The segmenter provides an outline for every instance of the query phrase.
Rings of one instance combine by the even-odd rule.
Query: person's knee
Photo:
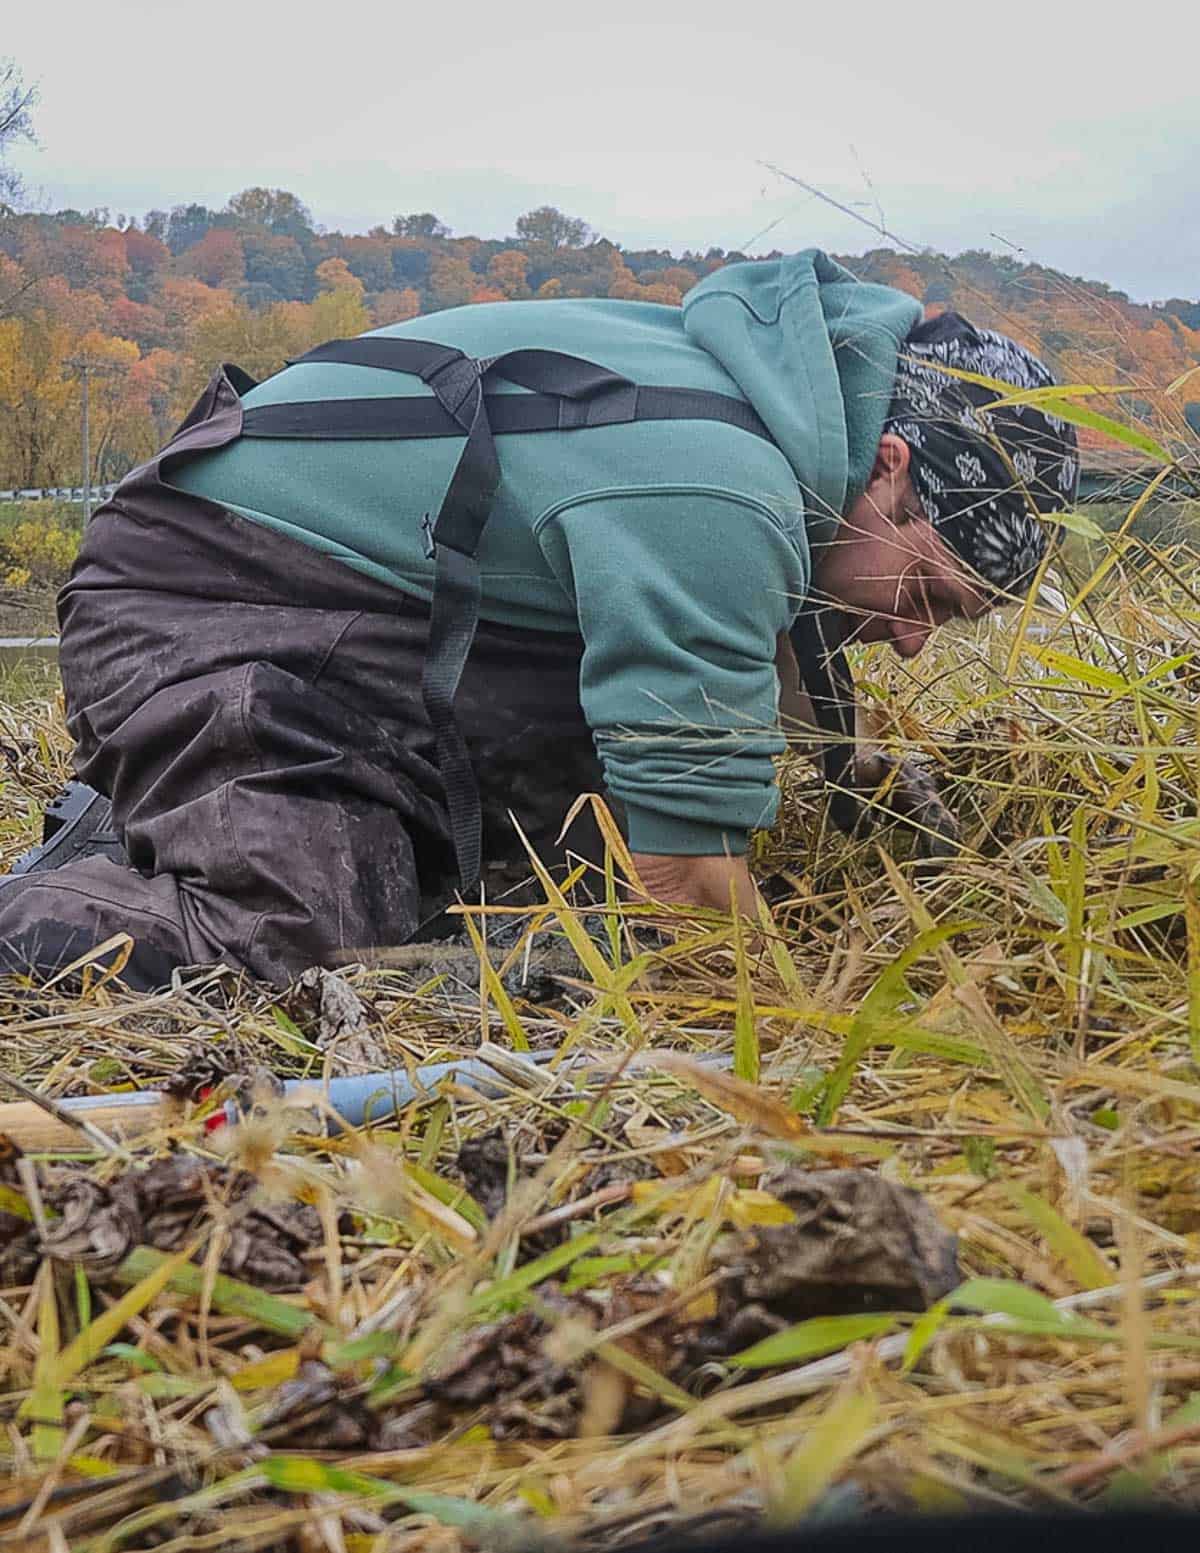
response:
[[[78,962],[92,963],[100,970],[109,969],[121,958],[120,980],[135,990],[148,990],[169,984],[174,969],[190,962],[184,935],[155,902],[142,900],[148,885],[139,875],[104,858],[90,858],[41,874],[0,876],[0,975],[23,977],[41,986]]]

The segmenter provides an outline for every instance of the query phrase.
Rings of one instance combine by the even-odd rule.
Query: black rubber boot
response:
[[[9,869],[10,875],[23,875],[51,870],[82,857],[105,856],[117,863],[127,865],[128,860],[123,843],[113,827],[111,803],[107,798],[83,783],[72,780],[47,808],[43,820],[43,841],[19,857]]]

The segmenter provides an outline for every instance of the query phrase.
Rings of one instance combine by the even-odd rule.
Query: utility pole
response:
[[[90,373],[88,365],[85,361],[82,365],[82,455],[83,477],[83,520],[85,528],[90,521],[91,512],[90,453],[90,434],[89,395]]]
[[[81,427],[83,490],[83,518],[84,528],[90,523],[91,513],[90,405],[90,378],[93,373],[100,375],[113,375],[118,369],[114,363],[99,362],[86,356],[68,357],[65,364],[80,373],[82,386],[81,401]]]

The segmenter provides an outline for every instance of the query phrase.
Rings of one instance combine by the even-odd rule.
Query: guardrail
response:
[[[22,661],[31,659],[46,660],[57,660],[59,646],[59,638],[51,636],[43,637],[0,637],[0,669],[9,668]]]
[[[54,500],[82,504],[85,498],[84,487],[49,487],[0,490],[0,502]],[[90,498],[95,504],[111,497],[117,488],[117,483],[113,482],[91,487]]]
[[[1157,467],[1136,469],[1081,469],[1078,504],[1131,502],[1143,493],[1149,485],[1161,472]],[[1197,500],[1197,489],[1193,482],[1184,476],[1172,474],[1160,484],[1155,494],[1159,502],[1184,502]]]

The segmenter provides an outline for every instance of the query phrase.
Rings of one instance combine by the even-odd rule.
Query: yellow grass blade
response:
[[[465,913],[463,920],[480,963],[482,986],[485,996],[490,997],[500,1014],[514,1050],[527,1052],[531,1049],[528,1037],[505,987],[491,963],[483,936],[471,916]],[[483,1037],[486,1038],[486,1023]]]
[[[1194,881],[1189,877],[1185,882],[1184,903],[1187,938],[1187,1009],[1189,1041],[1193,1063],[1200,1065],[1200,906]]]
[[[571,947],[597,987],[605,992],[611,989],[613,973],[565,897],[540,859],[515,818],[513,824],[525,848],[535,874]],[[640,1024],[626,996],[615,995],[613,1005],[629,1036],[640,1038]]]
[[[581,794],[572,805],[564,821],[557,839],[561,843],[578,813],[586,805],[590,806],[605,845],[627,880],[638,889],[644,888],[627,844],[608,806],[599,794]]]
[[[58,1356],[53,1373],[58,1384],[66,1384],[88,1366],[117,1335],[129,1320],[138,1314],[168,1286],[173,1275],[187,1263],[199,1248],[201,1241],[197,1240],[164,1261],[105,1310],[95,1317]]]
[[[1066,937],[1066,974],[1074,998],[1078,999],[1082,994],[1081,978],[1085,949],[1086,886],[1088,857],[1087,848],[1087,811],[1081,803],[1076,809],[1072,819],[1064,905],[1067,912]]]
[[[810,1133],[810,1125],[781,1101],[756,1084],[708,1066],[681,1052],[645,1049],[636,1058],[638,1066],[653,1066],[687,1083],[714,1106],[768,1136],[785,1139],[798,1139]]]
[[[128,933],[118,932],[103,942],[87,951],[58,972],[44,984],[47,990],[54,987],[80,970],[89,970],[88,984],[90,989],[101,987],[120,974],[126,965],[134,947],[134,940]],[[90,969],[113,949],[117,951],[112,965],[105,968],[97,980],[90,979]]]
[[[901,1367],[902,1373],[908,1373],[916,1366],[925,1350],[945,1323],[949,1308],[949,1302],[942,1299],[923,1313],[912,1326],[905,1347]]]
[[[777,931],[769,909],[760,896],[758,903],[760,929],[780,981],[788,995],[798,1001],[805,996],[804,984],[795,959]]]
[[[33,1388],[27,1404],[29,1416],[34,1420],[31,1441],[34,1458],[39,1461],[54,1461],[62,1449],[65,1396],[57,1371],[59,1352],[59,1317],[52,1262],[43,1262],[39,1275],[41,1284],[38,1306],[38,1348],[34,1369]]]
[[[1068,384],[1064,385],[1051,385],[1008,394],[988,404],[987,409],[1025,405],[1034,406],[1043,406],[1061,398],[1066,399],[1097,397],[1113,397],[1140,392],[1130,385],[1102,385]]]
[[[1170,466],[1174,464],[1174,456],[1158,442],[1136,428],[1089,410],[1062,396],[1061,389],[1057,395],[1050,395],[1036,402],[1040,409],[1070,423],[1094,430],[1122,445],[1137,449],[1156,461]],[[1015,402],[1024,396],[1012,396],[1012,384],[993,378],[932,361],[922,363],[946,375],[997,390],[999,398],[984,409],[1009,401]]]
[[[882,971],[854,1015],[841,1059],[827,1082],[817,1115],[819,1123],[826,1125],[833,1121],[850,1087],[859,1063],[867,1049],[878,1039],[886,1037],[888,1021],[894,1016],[900,1004],[912,996],[905,974],[918,961],[965,928],[963,922],[928,926],[907,949]]]
[[[1189,368],[1172,382],[1164,391],[1167,396],[1174,396],[1196,375],[1200,372],[1200,364]]]
[[[265,1388],[273,1388],[295,1378],[300,1365],[300,1350],[296,1348],[280,1349],[264,1357],[241,1366],[230,1378],[235,1390],[247,1392]]]
[[[1007,1182],[1004,1189],[1038,1231],[1049,1248],[1062,1262],[1081,1289],[1096,1289],[1112,1286],[1115,1276],[1113,1270],[1093,1243],[1069,1222],[1043,1197],[1019,1183]]]
[[[1138,518],[1149,504],[1170,473],[1170,468],[1164,468],[1149,482],[1146,488],[1132,505],[1117,531],[1110,537],[1108,554],[1068,605],[1065,615],[1068,619],[1073,617],[1083,602],[1093,594],[1117,564],[1124,552],[1124,541]]]
[[[771,1508],[771,1520],[790,1525],[817,1502],[842,1471],[867,1444],[879,1423],[879,1408],[874,1398],[857,1390],[847,1389],[837,1396],[822,1417],[809,1429],[801,1443],[783,1465],[783,1492]]]
[[[736,897],[731,887],[731,907],[737,1000],[734,1029],[733,1071],[736,1078],[752,1083],[758,1083],[761,1062],[753,996],[742,919],[737,907]]]

